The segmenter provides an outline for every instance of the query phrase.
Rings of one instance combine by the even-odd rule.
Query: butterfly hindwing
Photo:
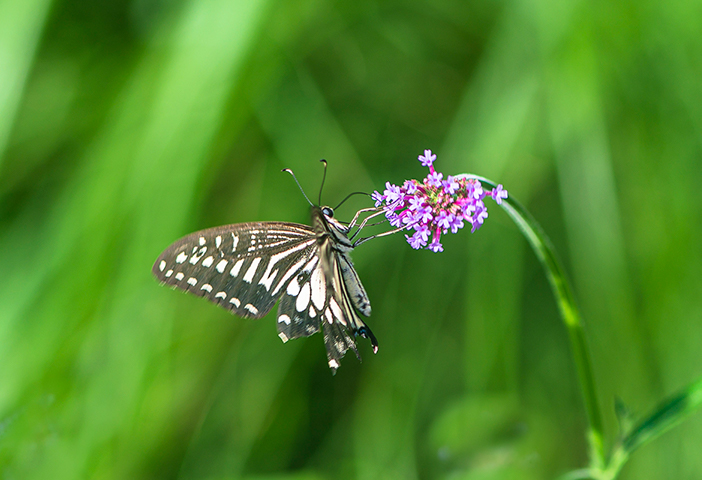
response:
[[[371,308],[369,299],[363,286],[355,270],[348,254],[343,254],[338,256],[339,269],[340,269],[343,282],[347,289],[348,296],[351,300],[355,308],[364,316],[369,317],[371,313]]]
[[[350,348],[360,360],[354,337],[359,334],[371,337],[373,348],[377,351],[377,343],[373,335],[354,309],[355,303],[349,296],[350,291],[366,293],[351,266],[347,254],[334,250],[334,243],[328,238],[321,241],[317,255],[319,262],[311,261],[288,286],[281,299],[277,320],[279,335],[283,341],[313,334],[322,329],[330,368],[334,371],[339,367],[341,359]],[[353,271],[353,275],[345,272],[348,267]],[[366,310],[370,314],[370,306]]]
[[[291,339],[312,335],[320,330],[320,315],[323,305],[318,310],[314,303],[318,302],[319,294],[318,292],[313,299],[312,292],[312,276],[315,272],[315,282],[318,282],[319,257],[314,255],[300,270],[288,284],[283,294],[278,308],[277,325],[280,338],[285,342]]]
[[[193,233],[175,242],[160,255],[152,269],[155,276],[164,283],[207,299],[243,317],[258,318],[265,316],[272,308],[295,274],[295,269],[302,269],[304,260],[313,256],[316,248],[313,229],[304,225],[281,222],[256,222],[217,227]]]

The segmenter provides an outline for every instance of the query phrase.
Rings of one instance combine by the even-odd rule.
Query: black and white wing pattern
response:
[[[378,341],[357,313],[369,316],[371,311],[367,295],[352,265],[349,253],[354,247],[348,236],[348,228],[333,218],[333,210],[328,207],[312,207],[312,226],[283,222],[257,222],[228,225],[195,232],[173,243],[157,259],[152,269],[155,276],[163,283],[208,299],[242,317],[259,318],[265,316],[280,298],[277,320],[279,335],[284,342],[323,330],[329,365],[334,373],[347,350],[352,349],[359,357],[354,338],[358,335],[370,338],[375,353]]]

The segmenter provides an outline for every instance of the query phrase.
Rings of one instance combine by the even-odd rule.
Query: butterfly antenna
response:
[[[311,206],[314,206],[305,193],[295,175],[291,169],[286,168],[281,171],[289,173],[293,178],[302,193],[304,197],[308,202]]]
[[[335,210],[337,209],[351,197],[354,195],[364,195],[369,196],[371,195],[365,192],[353,192],[349,194],[333,209]]]
[[[324,167],[323,177],[319,192],[318,201],[318,205],[321,205],[321,200],[322,190],[325,182],[327,170],[327,162],[325,159],[321,159],[320,162],[323,163]]]

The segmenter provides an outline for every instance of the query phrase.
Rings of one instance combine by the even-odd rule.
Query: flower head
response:
[[[436,222],[437,226],[445,231],[449,229],[455,217],[454,215],[444,210],[441,210],[438,217],[436,218]]]
[[[485,197],[492,197],[497,204],[501,204],[503,199],[508,198],[508,193],[501,184],[491,190],[485,190],[479,179],[448,175],[444,180],[444,175],[436,171],[433,165],[437,155],[426,149],[418,158],[422,165],[429,168],[430,172],[421,182],[417,180],[406,180],[401,187],[387,182],[383,195],[376,191],[372,196],[376,206],[384,209],[386,217],[393,227],[404,230],[414,229],[414,234],[405,236],[412,249],[425,248],[437,253],[444,250],[440,240],[442,234],[456,233],[468,222],[473,233],[480,228],[488,216],[487,207],[483,201]]]
[[[402,193],[400,187],[390,184],[390,182],[386,182],[386,189],[383,194],[385,197],[386,202],[391,204],[397,202],[402,199]]]
[[[438,172],[432,172],[426,177],[425,182],[425,183],[434,188],[439,188],[442,186],[442,182],[443,174]]]
[[[453,176],[449,175],[446,180],[442,181],[443,188],[445,193],[449,195],[453,195],[456,193],[460,186]]]
[[[375,207],[380,207],[380,206],[384,201],[384,196],[378,192],[376,191],[371,195],[372,201],[373,199],[375,203]]]
[[[421,162],[422,166],[429,167],[432,165],[436,158],[436,154],[432,154],[432,150],[424,150],[424,155],[420,155],[417,159]]]
[[[427,246],[428,249],[436,253],[442,252],[443,251],[443,247],[441,243],[439,242],[439,238],[440,237],[436,236],[433,242]]]
[[[491,195],[494,199],[498,205],[502,203],[502,199],[508,198],[508,193],[505,189],[504,191],[502,184],[498,184],[496,188],[491,192]]]

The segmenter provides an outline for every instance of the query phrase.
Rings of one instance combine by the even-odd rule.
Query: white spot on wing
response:
[[[230,272],[230,275],[234,277],[238,275],[241,268],[244,262],[244,259],[240,259],[235,263]]]
[[[232,252],[234,252],[236,249],[239,242],[239,238],[237,234],[232,233],[233,244],[232,248]]]
[[[223,273],[228,263],[228,260],[223,259],[219,261],[215,268],[219,273]]]
[[[201,286],[201,290],[204,290],[210,293],[212,292],[213,288],[210,284],[204,284]]]
[[[287,294],[291,296],[296,296],[298,295],[300,291],[300,287],[296,277],[289,284],[286,290]]]
[[[299,313],[306,309],[309,303],[311,294],[310,284],[308,282],[301,287],[300,292],[296,300],[296,308]]]
[[[333,323],[333,316],[329,308],[328,308],[324,311],[324,315],[330,325],[331,324]]]
[[[197,283],[198,282],[196,278],[192,277],[190,277],[187,281],[188,284],[192,286],[195,286]]]
[[[332,297],[330,300],[329,305],[333,314],[337,319],[340,323],[346,326],[346,322],[343,315],[342,311],[335,299]]]
[[[249,311],[250,312],[254,315],[256,315],[260,312],[259,311],[256,307],[251,304],[246,304],[244,308],[244,309]]]
[[[173,270],[171,269],[170,269],[165,273],[165,277],[168,278],[173,274]]]
[[[252,262],[245,274],[242,280],[248,283],[251,283],[256,272],[258,266],[261,260],[261,257],[256,257]]]
[[[278,317],[278,323],[285,323],[286,325],[290,325],[291,321],[290,317],[287,315],[283,314]]]
[[[239,298],[233,297],[230,299],[230,303],[234,305],[238,308],[240,305],[240,300],[238,299]]]
[[[311,272],[317,264],[319,258],[318,256],[314,256],[303,269],[303,272]]]
[[[310,306],[309,311],[309,316],[312,318],[316,317],[317,312],[313,306]]]
[[[203,267],[207,267],[208,268],[212,265],[214,260],[213,256],[208,256],[203,260],[202,265]]]
[[[180,281],[181,280],[184,278],[184,274],[181,272],[177,272],[175,276],[176,280]]]
[[[198,252],[197,254],[192,256],[189,261],[190,263],[194,265],[203,257],[207,250],[207,247],[203,246]]]
[[[289,340],[287,336],[282,332],[279,332],[278,336],[279,336],[284,343],[285,343]]]
[[[215,298],[220,298],[225,299],[226,297],[226,293],[223,291],[219,291],[215,296]]]
[[[266,271],[259,282],[259,285],[264,285],[267,291],[270,291],[270,289],[275,278],[278,272],[278,269],[276,269],[269,275],[268,276],[268,271]]]
[[[185,262],[187,260],[188,256],[185,252],[181,252],[176,258],[176,263],[181,264]]]
[[[267,291],[270,291],[273,282],[279,270],[277,269],[271,273],[275,265],[281,260],[294,253],[307,247],[310,242],[306,242],[293,248],[283,251],[271,256],[265,272],[262,276],[258,284],[264,285]],[[279,287],[277,287],[273,294],[277,293]],[[286,274],[290,273],[290,269]]]
[[[166,266],[166,262],[163,260],[162,259],[159,265],[159,270],[162,271],[164,270]]]
[[[319,310],[323,309],[326,297],[326,285],[325,285],[323,273],[321,268],[316,268],[311,277],[311,285],[312,289],[311,294],[312,301],[316,308]]]
[[[307,257],[303,257],[290,268],[282,277],[271,294],[274,296],[278,293],[280,289],[290,277],[296,274],[304,263],[307,261]],[[310,243],[315,241],[313,239]]]
[[[204,246],[206,244],[206,240],[205,237],[201,237],[203,236],[199,237],[199,244],[200,246]]]
[[[216,248],[220,248],[222,242],[222,238],[219,234],[217,237],[216,235],[215,242]]]
[[[338,369],[339,368],[339,364],[338,363],[335,359],[331,359],[330,361],[329,359],[329,364],[330,368],[334,369]]]
[[[304,249],[308,247],[314,240],[305,242],[292,248],[283,251],[271,256],[269,264],[269,268],[271,268],[278,262],[282,259],[296,252]]]

